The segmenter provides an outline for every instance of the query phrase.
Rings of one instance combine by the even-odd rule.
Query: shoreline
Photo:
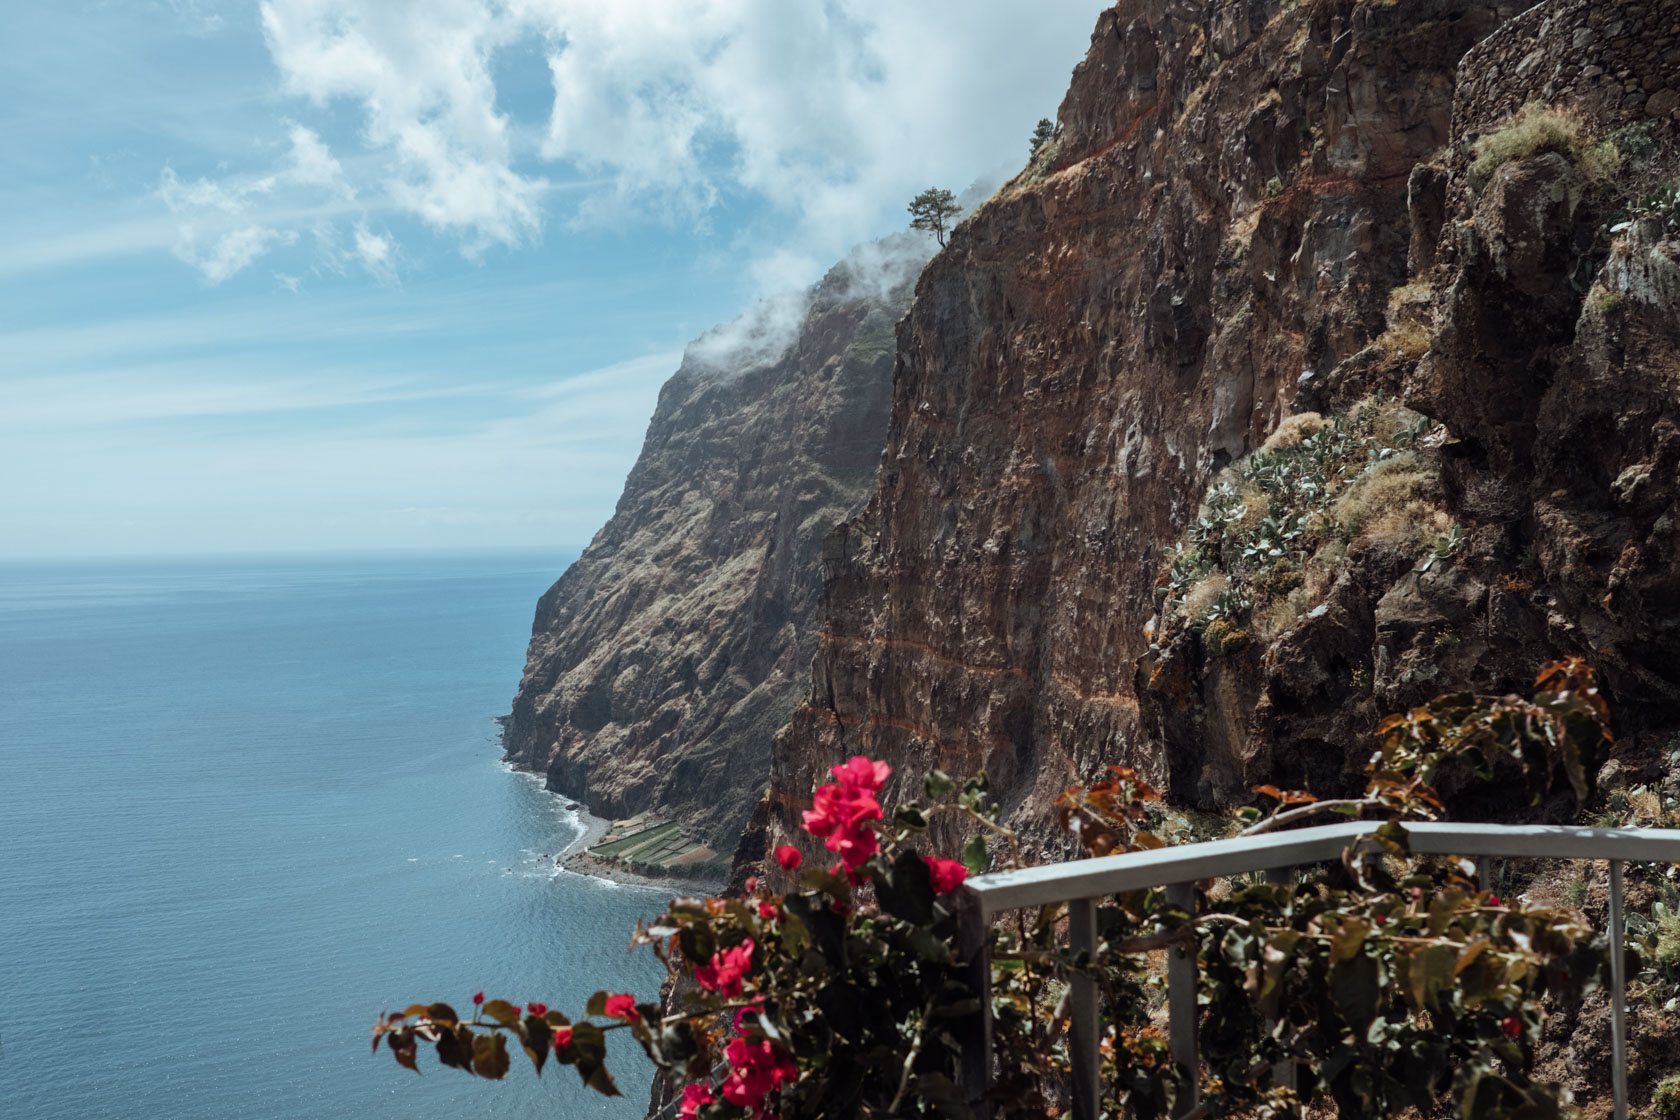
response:
[[[589,854],[588,849],[598,843],[610,828],[612,822],[589,811],[585,805],[575,799],[547,789],[545,784],[543,792],[559,801],[566,812],[572,815],[582,830],[553,859],[557,869],[619,885],[664,890],[680,896],[715,895],[725,888],[728,879],[691,878],[676,876],[651,876],[632,871],[612,861]],[[500,761],[511,772],[542,782],[542,775],[517,765],[504,756]]]
[[[611,822],[592,813],[580,802],[546,790],[565,802],[584,830],[555,859],[557,868],[618,884],[667,890],[681,896],[714,895],[722,891],[726,885],[726,879],[691,878],[674,876],[650,876],[629,870],[613,861],[589,854],[588,849],[598,843],[610,828]]]

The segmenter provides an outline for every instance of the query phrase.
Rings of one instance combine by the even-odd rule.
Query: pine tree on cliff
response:
[[[912,216],[911,228],[932,232],[941,248],[946,245],[945,235],[950,221],[963,209],[956,204],[954,196],[948,189],[930,188],[916,196],[907,208]]]
[[[1041,118],[1037,124],[1030,138],[1030,149],[1029,156],[1036,155],[1042,146],[1052,138],[1054,131],[1054,124],[1047,118]]]

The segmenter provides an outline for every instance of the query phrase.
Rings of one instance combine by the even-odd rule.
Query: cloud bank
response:
[[[217,284],[289,239],[313,233],[323,246],[336,239],[372,273],[388,277],[401,248],[382,231],[383,256],[351,232],[320,235],[321,221],[411,220],[471,257],[535,242],[546,229],[704,221],[722,206],[762,208],[774,230],[760,236],[795,246],[792,255],[758,254],[761,290],[805,282],[848,246],[898,223],[905,199],[932,182],[958,186],[1021,163],[1032,121],[1052,113],[1102,4],[1094,0],[1043,0],[1029,10],[999,0],[705,0],[432,0],[418,5],[376,0],[263,0],[260,27],[288,104],[290,146],[281,168],[256,174],[186,182],[167,171],[160,190],[183,228],[176,252]],[[539,92],[508,78],[511,61],[534,55],[547,69]],[[326,120],[355,120],[327,143]]]

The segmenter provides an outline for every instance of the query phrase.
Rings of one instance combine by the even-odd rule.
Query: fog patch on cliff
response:
[[[793,344],[813,300],[816,288],[799,290],[767,297],[735,319],[712,328],[688,345],[684,352],[683,369],[729,377],[779,360]]]
[[[918,231],[907,231],[858,245],[817,284],[767,297],[737,318],[712,328],[685,348],[683,369],[728,377],[781,360],[792,347],[813,307],[851,301],[888,302],[892,294],[913,281],[938,247],[933,238]]]

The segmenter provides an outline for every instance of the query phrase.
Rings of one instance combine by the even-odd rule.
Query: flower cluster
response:
[[[764,1099],[784,1083],[797,1080],[799,1070],[791,1058],[766,1038],[754,1042],[738,1036],[729,1042],[724,1052],[731,1070],[720,1088],[724,1099],[733,1104],[751,1110],[756,1118],[767,1115],[763,1105]]]
[[[844,763],[830,768],[834,781],[815,790],[813,809],[803,813],[803,828],[812,835],[824,839],[826,848],[838,854],[845,869],[853,872],[879,850],[879,836],[870,823],[883,819],[882,809],[874,794],[880,791],[892,770],[887,763],[856,756]]]
[[[749,937],[736,947],[715,953],[709,963],[696,966],[694,972],[695,981],[703,988],[728,998],[734,998],[741,994],[743,980],[750,970],[754,941]],[[764,917],[764,908],[769,904],[761,904],[760,913]],[[775,912],[771,906],[771,917]]]

